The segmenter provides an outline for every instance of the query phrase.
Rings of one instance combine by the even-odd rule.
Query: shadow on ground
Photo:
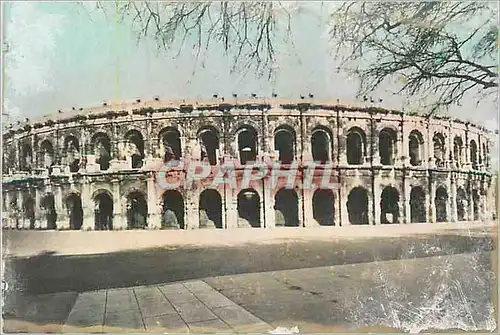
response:
[[[403,259],[493,250],[494,244],[491,236],[473,237],[450,235],[420,235],[414,237],[351,239],[344,239],[336,241],[283,241],[273,244],[250,244],[227,247],[173,247],[148,249],[102,254],[71,256],[54,255],[48,250],[36,257],[24,258],[5,258],[5,279],[12,290],[26,294],[38,294],[74,291],[79,292],[99,289],[145,285],[225,275],[359,263],[386,260]]]

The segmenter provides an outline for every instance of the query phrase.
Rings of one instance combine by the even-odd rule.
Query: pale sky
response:
[[[332,46],[328,40],[326,18],[329,10],[316,3],[298,6],[292,3],[287,6],[295,14],[292,23],[294,47],[289,44],[277,45],[278,72],[274,81],[250,75],[242,78],[229,74],[231,60],[223,56],[221,51],[216,48],[210,50],[203,68],[197,63],[190,49],[183,51],[179,57],[175,57],[178,50],[167,52],[157,49],[154,41],[143,41],[137,45],[136,36],[128,24],[118,23],[113,15],[106,16],[89,5],[87,10],[72,2],[63,3],[34,2],[12,2],[5,5],[4,36],[9,48],[4,60],[4,108],[13,119],[54,113],[61,109],[98,106],[104,101],[141,98],[151,99],[158,94],[163,100],[188,98],[209,99],[214,94],[229,96],[234,92],[241,96],[253,93],[269,97],[274,90],[280,97],[299,99],[300,94],[314,93],[319,99],[354,101],[358,82],[336,72],[338,65],[330,51]],[[498,113],[494,104],[487,101],[476,108],[475,102],[470,99],[460,108],[453,108],[449,115],[484,125],[491,129],[498,129]],[[384,107],[400,109],[403,99],[392,95],[382,89],[373,95],[384,98]],[[287,24],[283,17],[282,25]]]

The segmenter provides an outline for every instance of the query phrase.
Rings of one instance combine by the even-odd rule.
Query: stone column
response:
[[[467,219],[470,221],[474,221],[474,208],[473,193],[473,189],[472,184],[473,183],[469,182],[467,193],[468,199],[468,215]]]
[[[66,211],[66,207],[63,200],[62,187],[61,185],[57,185],[56,187],[54,196],[56,213],[57,213],[57,217],[56,226],[58,230],[65,229],[70,229],[68,213]]]
[[[94,207],[94,203],[90,193],[90,186],[86,177],[82,182],[82,189],[81,198],[83,210],[83,219],[82,230],[94,230],[95,228]]]
[[[16,229],[24,229],[24,220],[23,201],[23,193],[21,189],[17,189],[16,191],[17,195],[16,199],[17,201],[17,205],[18,211],[17,216]]]
[[[379,139],[378,137],[379,133],[376,128],[376,124],[374,124],[375,120],[371,119],[370,130],[370,134],[366,137],[368,137],[369,144],[368,142],[367,144],[369,147],[367,151],[367,155],[372,155],[372,165],[375,166],[380,166],[381,164],[380,160],[379,147],[378,149],[379,143]]]
[[[10,193],[4,189],[3,194],[5,198],[2,205],[2,214],[3,212],[2,219],[2,227],[5,228],[9,228],[11,219],[10,214],[10,202],[11,200]]]
[[[405,176],[405,182],[403,186],[404,198],[404,221],[401,221],[402,223],[411,224],[411,207],[410,203],[411,197],[411,186],[407,179],[412,176]]]
[[[456,207],[457,199],[456,176],[452,176],[450,179],[449,185],[450,193],[450,199],[449,214],[450,222],[457,222],[457,205]]]
[[[340,188],[339,192],[340,194],[339,203],[340,221],[342,226],[349,226],[352,224],[349,220],[347,204],[348,198],[348,191],[347,186],[346,184],[342,182]]]
[[[314,190],[304,190],[302,191],[303,195],[302,200],[303,198],[304,214],[304,226],[307,227],[314,227],[319,226],[319,223],[314,219],[313,206],[313,201],[312,203],[313,198]],[[303,204],[299,204],[300,207]]]
[[[124,215],[122,205],[122,201],[120,193],[120,182],[117,178],[112,181],[113,205],[113,230],[122,230],[127,229],[126,215]]]
[[[47,221],[41,208],[41,201],[42,193],[37,187],[35,190],[35,229],[46,229],[47,225]]]
[[[373,172],[378,174],[373,176],[373,193],[371,197],[369,195],[369,213],[371,208],[372,210],[369,216],[369,224],[381,225],[381,210],[380,206],[381,200],[381,194],[382,190],[381,190],[379,177],[378,172]]]
[[[186,205],[185,210],[186,211],[184,223],[185,226],[184,229],[189,230],[198,229],[200,220],[199,215],[199,195],[196,188],[187,190],[185,200]]]
[[[435,200],[436,188],[434,180],[432,183],[431,181],[431,190],[429,196],[429,205],[428,210],[429,208],[429,218],[430,223],[436,223],[436,213]]]
[[[263,227],[265,222],[265,228],[275,228],[275,224],[274,201],[273,190],[271,190],[270,179],[267,177],[264,181],[264,215],[261,219],[261,224]]]
[[[453,211],[452,208],[455,207],[451,204],[453,203],[457,203],[455,202],[455,198],[451,193],[451,187],[450,176],[448,175],[446,183],[448,195],[448,199],[446,204],[447,218],[447,222],[451,222],[451,219],[453,215]]]
[[[298,211],[299,227],[304,227],[308,224],[304,221],[304,203],[303,205],[304,199],[303,189],[298,189],[296,188],[295,190],[298,196],[297,204],[298,206]]]
[[[147,193],[148,215],[148,229],[161,229],[161,209],[159,205],[158,197],[156,191],[154,179],[154,174],[150,173],[147,180]]]
[[[233,194],[235,190],[228,188],[226,188],[227,202],[227,209],[226,214],[227,220],[227,224],[226,228],[228,229],[237,228],[238,226],[237,200],[237,195]]]
[[[338,161],[340,166],[346,166],[347,164],[346,143],[346,139],[344,134],[344,130],[342,127],[338,127]]]

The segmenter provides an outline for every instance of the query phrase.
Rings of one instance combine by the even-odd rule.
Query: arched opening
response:
[[[313,130],[311,138],[311,142],[313,161],[323,164],[330,160],[330,152],[332,149],[332,137],[331,133],[329,129],[325,127],[317,127]]]
[[[365,154],[366,146],[366,136],[364,132],[358,127],[354,127],[349,130],[347,134],[346,146],[347,148],[347,160],[348,164],[354,165],[358,165],[363,164]]]
[[[237,197],[238,224],[238,227],[244,227],[249,225],[252,227],[260,227],[260,197],[258,193],[253,189],[247,189],[240,191]]]
[[[275,150],[279,152],[278,158],[281,163],[286,164],[290,164],[294,160],[295,152],[295,133],[293,129],[287,126],[279,126],[275,132],[274,137],[274,146]]]
[[[466,221],[467,219],[467,208],[468,204],[467,195],[464,189],[460,187],[457,191],[456,200],[457,217],[457,221]]]
[[[275,195],[275,203],[274,207],[275,211],[275,226],[287,226],[296,227],[300,225],[298,214],[298,197],[296,192],[292,189],[281,188]]]
[[[163,209],[162,228],[179,229],[185,229],[184,218],[184,200],[182,196],[178,191],[174,190],[167,190],[163,195]]]
[[[425,193],[422,187],[416,186],[411,189],[410,196],[410,217],[411,223],[423,223],[427,222],[427,213],[425,203]]]
[[[201,159],[202,161],[206,159],[208,160],[210,165],[217,165],[217,151],[219,148],[219,139],[218,132],[212,127],[203,127],[198,133],[198,138],[200,143],[201,149]]]
[[[109,138],[106,134],[102,133],[97,133],[93,138],[92,143],[91,141],[96,161],[99,166],[101,171],[108,170],[110,166],[111,156],[111,143]]]
[[[475,141],[471,139],[470,144],[470,158],[473,170],[477,170],[478,166],[477,161],[477,145]]]
[[[4,144],[3,167],[2,165],[2,167],[3,173],[6,175],[12,172],[15,168],[16,162],[15,163],[16,157],[16,153],[15,146],[11,144]]]
[[[147,202],[145,197],[143,193],[135,191],[128,194],[126,207],[127,211],[127,229],[143,229],[147,228],[147,217],[148,213]]]
[[[125,135],[126,155],[131,157],[131,168],[136,169],[143,167],[143,160],[145,156],[144,153],[144,140],[142,135],[139,131],[135,130],[129,130]]]
[[[253,127],[249,126],[244,126],[237,131],[238,135],[237,137],[238,141],[238,149],[240,157],[240,163],[243,165],[247,164],[247,162],[255,162],[257,157],[257,133]]]
[[[368,195],[366,190],[362,187],[356,187],[349,192],[347,205],[348,213],[349,220],[352,225],[369,224],[368,217]]]
[[[423,163],[422,162],[424,156],[423,151],[423,138],[422,134],[418,131],[416,130],[412,130],[409,136],[409,148],[410,164],[413,166],[419,166]]]
[[[399,223],[399,193],[396,188],[389,186],[383,189],[381,196],[381,200],[380,205],[381,213],[380,222],[383,224],[388,224]]]
[[[472,194],[473,208],[473,220],[475,221],[479,220],[480,214],[480,195],[478,190],[473,190]]]
[[[454,139],[453,150],[453,157],[457,166],[457,168],[459,168],[463,162],[463,142],[461,137],[460,136],[456,136]]]
[[[26,193],[23,197],[23,211],[25,219],[29,221],[29,228],[34,230],[35,226],[35,203],[33,199],[34,198],[27,194]]]
[[[320,225],[325,226],[331,226],[335,225],[334,220],[334,195],[331,189],[317,189],[314,193],[312,198],[313,206],[313,217]]]
[[[396,133],[391,128],[385,128],[380,131],[379,136],[379,147],[380,163],[383,165],[394,165],[396,152]]]
[[[94,201],[94,208],[95,230],[113,230],[113,200],[110,194],[106,192],[101,192],[95,196]]]
[[[31,144],[27,143],[23,143],[21,146],[20,153],[20,160],[19,164],[20,166],[20,170],[25,171],[31,171],[32,167],[33,152]]]
[[[175,160],[180,160],[181,156],[182,156],[180,132],[176,129],[172,127],[168,127],[163,129],[160,135],[161,142],[164,149],[164,162]]]
[[[69,225],[71,230],[77,230],[81,229],[83,222],[83,211],[82,202],[80,196],[76,194],[72,193],[73,194],[69,195],[66,201],[66,207],[68,212],[69,220]]]
[[[70,172],[78,172],[80,165],[80,148],[78,140],[73,136],[67,136],[64,141],[64,157],[65,163],[69,168]]]
[[[445,141],[444,136],[440,133],[435,133],[434,137],[433,138],[433,147],[435,163],[437,167],[444,167],[445,161]]]
[[[47,229],[57,229],[56,220],[57,222],[57,215],[55,207],[55,200],[53,194],[46,194],[41,200],[40,204],[42,211],[47,223]]]
[[[40,145],[40,159],[39,166],[43,168],[49,169],[49,173],[51,168],[54,164],[54,149],[52,143],[48,140],[44,140]]]
[[[447,208],[448,194],[446,189],[442,186],[441,186],[437,188],[435,197],[436,219],[437,222],[447,222],[448,218],[447,217]]]
[[[222,200],[220,195],[218,191],[212,189],[208,189],[203,191],[200,195],[199,204],[199,224],[200,228],[214,227],[219,228],[223,228],[222,223]]]

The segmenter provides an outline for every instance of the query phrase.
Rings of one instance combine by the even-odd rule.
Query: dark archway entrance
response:
[[[66,207],[68,212],[69,220],[69,225],[71,230],[77,230],[81,229],[83,222],[83,211],[81,199],[79,195],[73,193],[73,194],[69,195],[66,201]]]
[[[381,196],[381,200],[380,204],[381,214],[380,221],[382,224],[386,224],[399,223],[399,193],[396,188],[388,186],[383,189]]]
[[[208,189],[203,191],[200,195],[199,204],[199,224],[200,228],[214,227],[219,228],[223,228],[222,223],[222,200],[220,195],[218,191],[212,189]]]
[[[322,163],[323,164],[330,160],[331,138],[332,138],[331,133],[328,129],[322,127],[318,127],[313,130],[311,140],[311,144],[313,161]]]
[[[113,201],[111,196],[106,192],[101,192],[95,196],[94,200],[95,208],[94,206],[95,217],[94,215],[95,221],[95,230],[113,230]]]
[[[425,205],[425,193],[422,187],[416,186],[411,189],[410,196],[410,217],[411,223],[423,223],[427,222],[427,213]]]
[[[92,142],[94,150],[94,154],[96,158],[96,163],[99,164],[100,170],[108,170],[110,166],[111,156],[111,142],[109,138],[105,133],[99,133],[94,136]]]
[[[184,200],[182,196],[178,191],[174,190],[167,190],[163,196],[163,209],[162,228],[185,229],[184,216]]]
[[[142,135],[139,131],[135,130],[129,130],[125,135],[125,141],[127,148],[128,153],[131,158],[131,167],[134,169],[143,167],[144,151],[144,140]]]
[[[410,133],[409,138],[409,148],[410,164],[413,166],[420,166],[422,162],[423,154],[423,145],[424,143],[422,134],[416,130],[414,130]]]
[[[276,193],[275,198],[275,225],[278,226],[297,227],[300,223],[298,215],[298,197],[296,192],[292,189],[288,189],[282,188]]]
[[[447,207],[448,195],[447,191],[444,187],[440,186],[442,187],[437,188],[435,197],[436,219],[437,222],[447,222],[448,218],[447,217],[448,213],[447,212]]]
[[[366,190],[362,187],[357,187],[352,189],[348,196],[348,200],[347,204],[349,220],[352,225],[369,224],[368,217],[368,195]]]
[[[148,213],[147,202],[145,197],[143,193],[136,191],[130,193],[127,197],[127,229],[143,229],[147,228],[147,217]]]
[[[290,164],[294,160],[295,140],[295,135],[294,130],[286,126],[279,126],[275,133],[274,140],[274,145],[275,149],[280,153],[278,158],[281,163],[286,164]]]
[[[238,193],[237,199],[238,221],[238,226],[244,226],[249,225],[252,227],[261,227],[260,218],[260,197],[257,192],[253,189],[246,189]]]
[[[201,161],[208,159],[210,165],[217,165],[217,151],[219,148],[219,137],[217,131],[212,127],[204,127],[199,131],[198,136],[200,142],[201,148]]]
[[[331,226],[335,225],[334,218],[334,202],[335,198],[332,190],[328,189],[319,189],[314,192],[312,200],[313,204],[313,217],[320,225],[325,226]]]
[[[54,196],[51,194],[47,194],[41,201],[41,205],[47,224],[47,229],[57,229],[56,220],[57,222],[57,215],[55,207],[55,203]]]
[[[348,164],[354,165],[358,165],[363,164],[366,147],[366,137],[363,131],[356,127],[349,130],[347,136],[346,142],[347,156],[347,160]]]
[[[258,139],[257,133],[253,127],[248,126],[241,128],[238,132],[238,148],[240,156],[240,163],[243,165],[247,164],[247,162],[255,162],[257,157],[257,137]]]
[[[379,147],[380,163],[383,165],[394,165],[394,159],[396,152],[395,148],[396,138],[396,134],[393,130],[388,128],[385,128],[380,131],[379,138]]]
[[[180,132],[176,129],[172,127],[168,127],[162,131],[160,136],[164,150],[164,162],[175,160],[180,160],[182,155],[181,144],[181,137]]]
[[[457,221],[465,221],[467,220],[466,216],[467,210],[467,195],[464,189],[460,187],[457,191],[456,200],[457,217]]]

